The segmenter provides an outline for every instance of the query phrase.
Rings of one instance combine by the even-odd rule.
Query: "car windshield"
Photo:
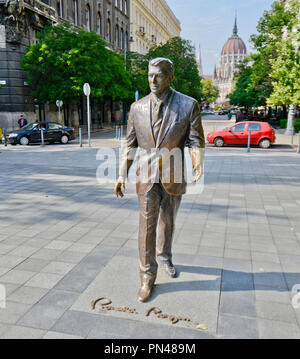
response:
[[[34,129],[32,128],[38,125],[36,123],[32,123],[30,124],[29,124],[21,128],[23,130],[29,130]]]

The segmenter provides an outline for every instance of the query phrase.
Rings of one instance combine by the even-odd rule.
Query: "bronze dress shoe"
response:
[[[161,266],[167,274],[169,276],[172,278],[176,278],[177,277],[177,273],[176,269],[172,263],[170,262],[164,262],[166,263],[162,263]]]
[[[147,301],[150,297],[152,292],[153,286],[151,286],[147,284],[143,284],[139,289],[137,294],[137,298],[139,302],[143,302]]]

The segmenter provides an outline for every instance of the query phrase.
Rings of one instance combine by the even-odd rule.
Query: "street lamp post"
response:
[[[90,126],[90,91],[91,93],[90,85],[87,83],[85,83],[83,87],[83,89],[84,93],[87,98],[87,112],[88,130],[88,146],[91,147],[91,143]]]

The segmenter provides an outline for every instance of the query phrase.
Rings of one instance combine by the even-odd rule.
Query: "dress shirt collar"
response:
[[[156,106],[160,104],[161,103],[163,103],[164,106],[167,106],[170,96],[172,92],[171,88],[166,95],[161,99],[157,97],[154,93],[151,93],[151,99],[154,105]]]

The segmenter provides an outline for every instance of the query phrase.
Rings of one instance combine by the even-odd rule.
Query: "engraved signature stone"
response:
[[[181,321],[191,324],[202,330],[207,330],[207,326],[204,324],[200,324],[190,319],[190,318],[172,315],[167,314],[163,313],[161,309],[157,307],[152,307],[146,311],[145,314],[146,317],[149,317],[152,312],[155,316],[160,319],[168,319],[171,323],[173,325]],[[100,297],[92,301],[91,304],[92,310],[96,310],[96,305],[98,304],[101,310],[121,312],[132,314],[139,314],[135,308],[121,307],[117,307],[111,306],[112,302],[109,298],[105,297]]]
[[[133,309],[126,307],[116,307],[109,305],[113,302],[108,298],[104,297],[100,297],[92,301],[91,304],[92,310],[95,310],[97,302],[98,304],[99,302],[100,309],[104,310],[109,311],[126,312],[132,314],[138,314],[138,312],[133,307]]]

